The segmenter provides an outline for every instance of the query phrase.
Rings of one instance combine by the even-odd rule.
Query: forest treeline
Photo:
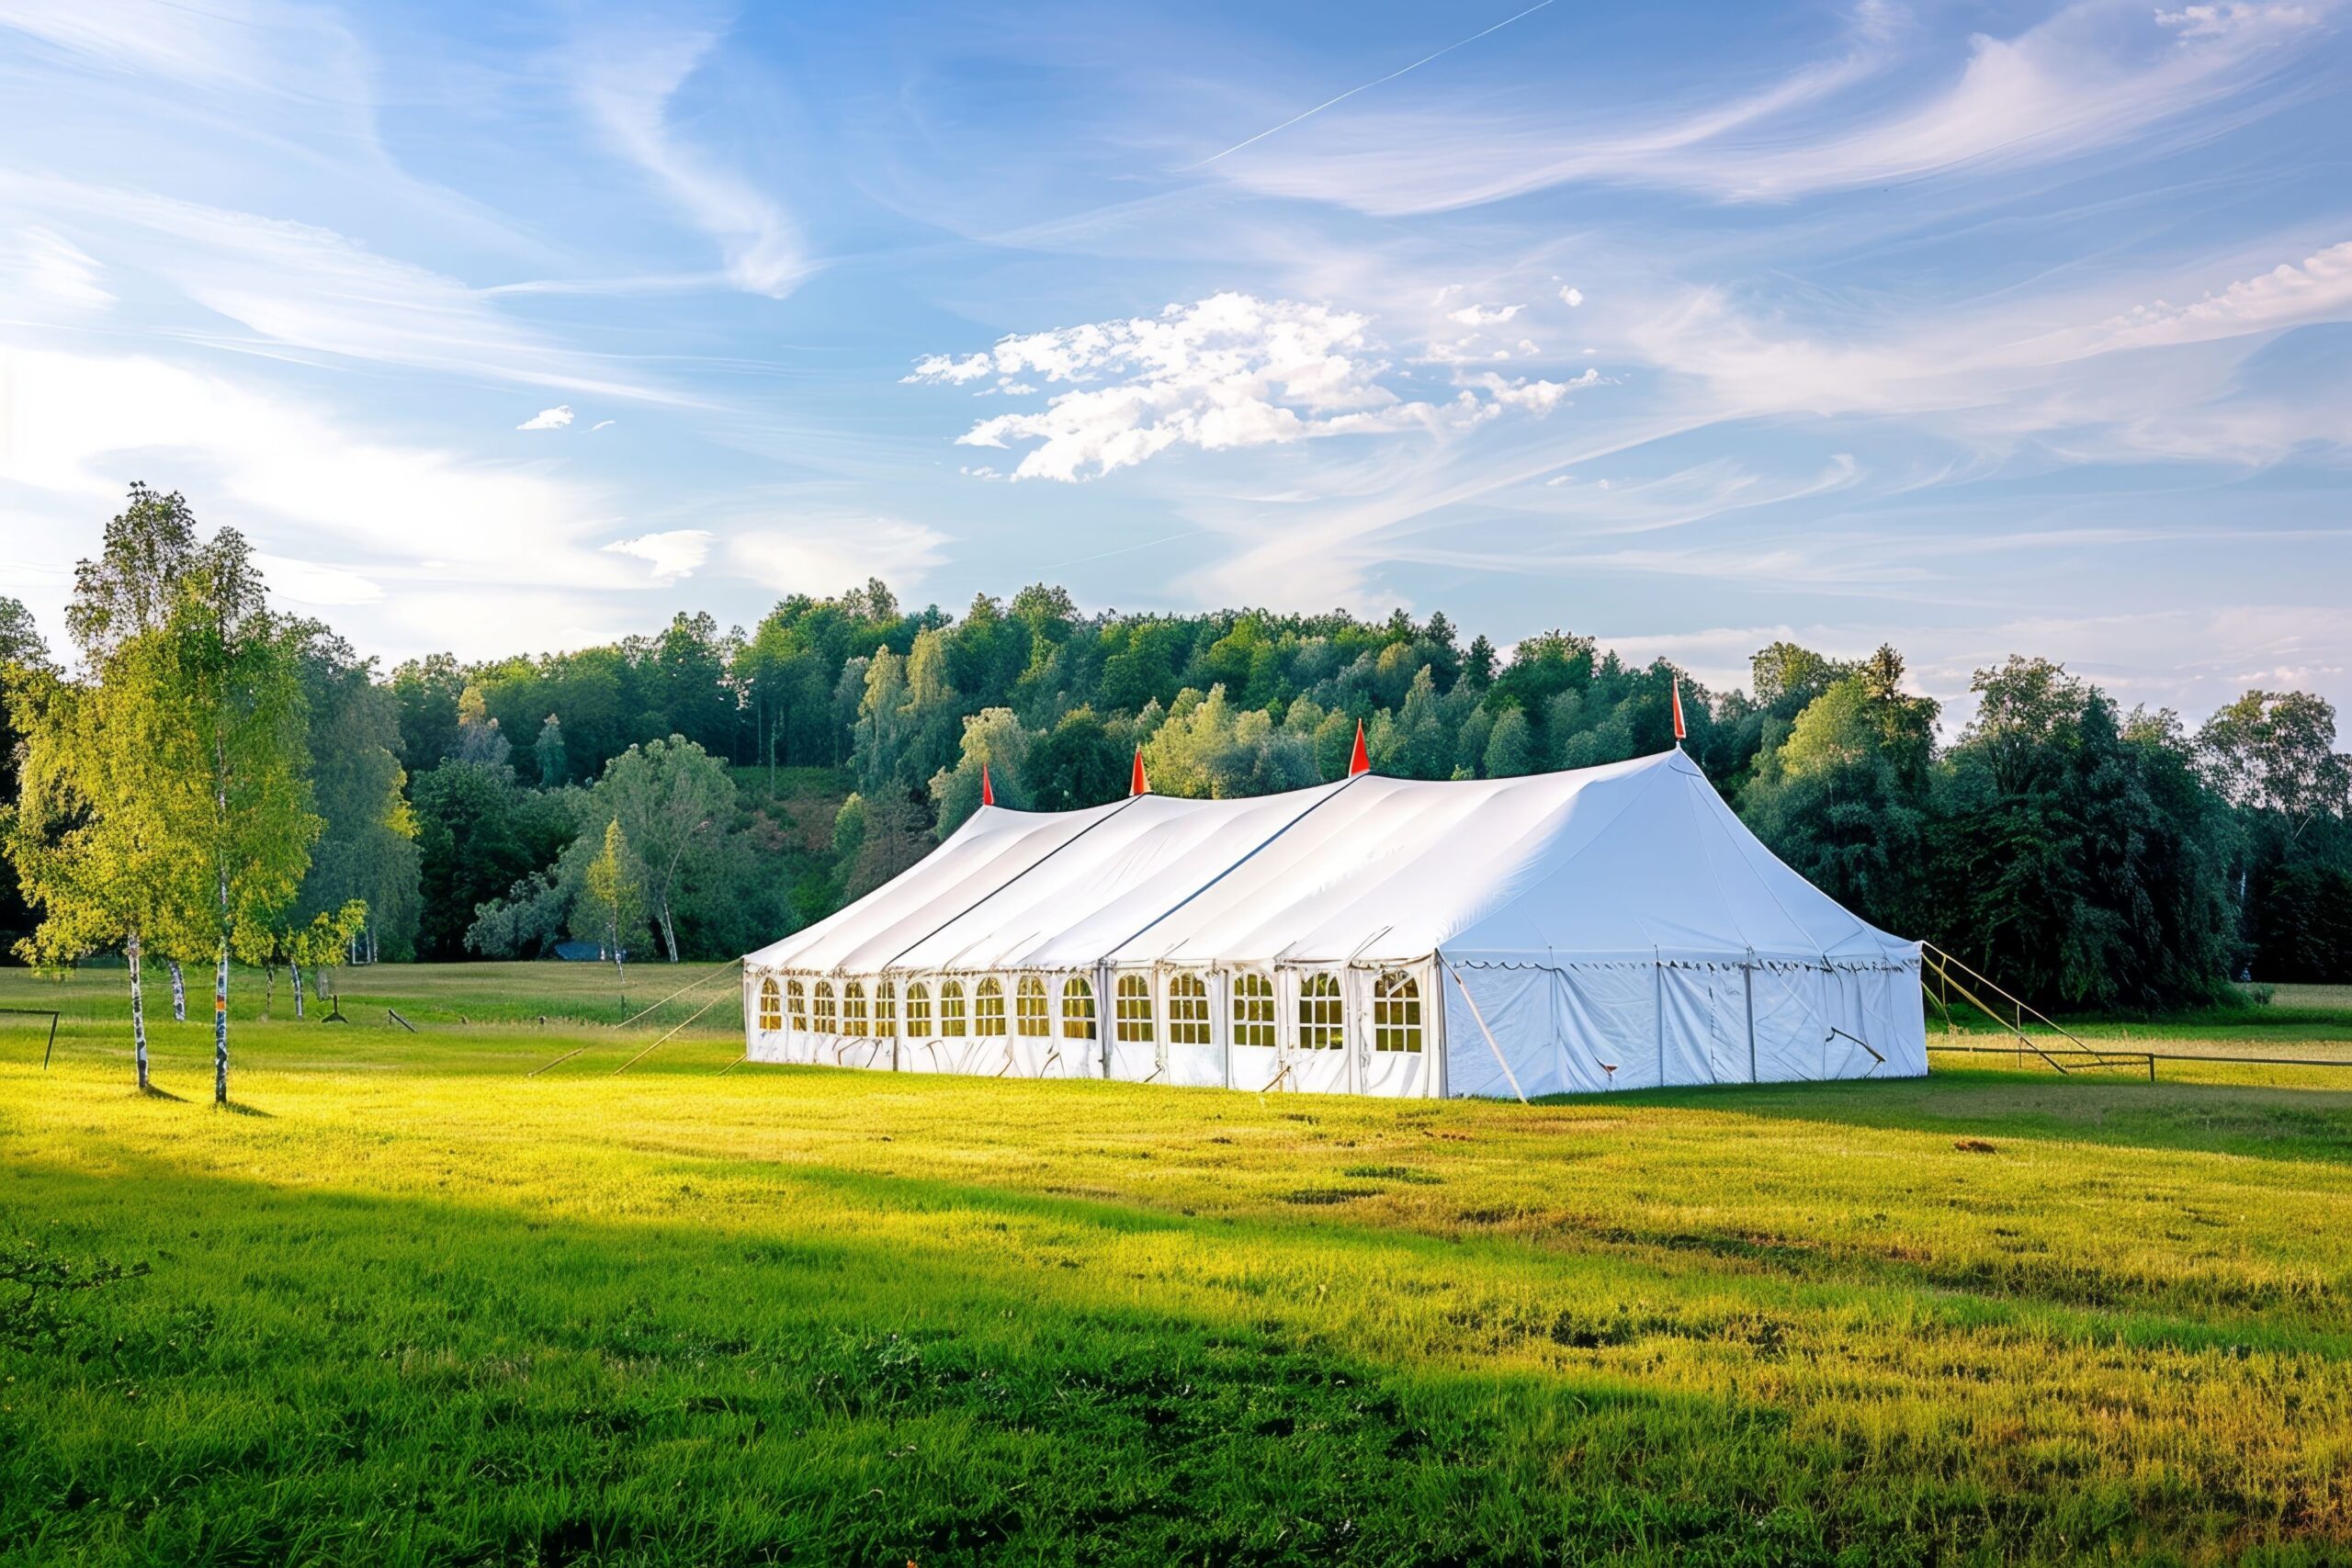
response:
[[[724,958],[789,932],[908,867],[978,807],[984,762],[1001,805],[1053,811],[1122,795],[1136,748],[1159,792],[1235,797],[1340,777],[1361,722],[1375,771],[1419,779],[1490,778],[1614,761],[1673,746],[1671,695],[1679,680],[1690,753],[1773,851],[1833,896],[1889,931],[1932,940],[2040,1002],[2147,1010],[2214,999],[2232,980],[2339,980],[2352,975],[2352,777],[2329,705],[2311,694],[2251,691],[2191,730],[2171,711],[2130,709],[2052,661],[2020,656],[1975,673],[1970,721],[1945,739],[1934,701],[1908,693],[1893,647],[1850,662],[1783,642],[1757,652],[1747,689],[1713,693],[1664,661],[1632,666],[1589,637],[1555,630],[1503,651],[1447,620],[1233,611],[1182,615],[1082,612],[1059,587],[976,598],[958,615],[904,606],[876,581],[832,598],[786,597],[748,633],[695,614],[610,646],[469,664],[440,654],[379,671],[321,624],[267,615],[300,794],[275,831],[300,841],[300,868],[226,943],[264,962],[333,942],[341,957],[534,956],[571,938],[672,958]],[[73,650],[53,658],[20,608],[0,601],[0,659],[10,666],[6,798],[47,798],[28,761],[74,693],[94,704],[141,635],[137,615],[93,616],[88,604],[145,571],[153,625],[168,625],[174,573],[203,575],[193,527],[181,499],[140,490],[76,587]],[[121,947],[119,913],[60,929],[51,910],[0,877],[0,928],[31,957]],[[6,818],[12,856],[28,865],[96,805],[72,794]],[[219,919],[169,939],[195,958],[224,946]],[[187,537],[177,565],[133,558],[158,530]]]

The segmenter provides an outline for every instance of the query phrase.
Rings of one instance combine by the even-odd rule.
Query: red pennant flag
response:
[[[1131,784],[1131,795],[1140,795],[1149,793],[1149,787],[1139,744],[1136,749],[1133,763]]]
[[[1360,719],[1357,726],[1349,773],[1351,777],[1370,773],[1371,769],[1363,721]]]
[[[1678,743],[1686,738],[1687,732],[1682,705],[1679,694],[1679,683],[1678,676],[1672,685],[1672,712],[1675,736]]]
[[[995,802],[988,764],[984,760],[982,779],[981,804],[985,807],[993,807]]]

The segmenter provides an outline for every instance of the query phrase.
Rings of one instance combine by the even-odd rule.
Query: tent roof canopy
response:
[[[1403,964],[1442,953],[1457,964],[1556,964],[1668,960],[1872,964],[1912,961],[1918,949],[1860,920],[1779,861],[1744,825],[1680,750],[1607,766],[1501,780],[1429,782],[1362,775],[1298,791],[1232,801],[1142,795],[1066,814],[982,807],[922,863],[824,920],[748,956],[754,968],[849,974],[1090,969],[1097,965]]]

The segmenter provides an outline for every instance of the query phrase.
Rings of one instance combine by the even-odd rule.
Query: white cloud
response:
[[[926,525],[887,517],[843,516],[778,525],[750,525],[729,540],[729,561],[734,570],[778,593],[831,594],[878,575],[901,589],[920,583],[941,562],[948,536]]]
[[[2019,299],[1950,320],[1899,318],[1844,323],[1841,337],[1748,313],[1720,289],[1698,289],[1630,323],[1629,345],[1656,366],[1704,381],[1718,418],[1771,413],[1893,412],[1926,422],[1982,449],[2007,449],[2029,436],[2082,461],[2121,457],[2267,462],[2306,441],[2341,442],[2352,426],[2333,396],[2286,397],[2243,388],[2236,373],[2259,336],[2305,324],[2352,319],[2352,243],[2340,243],[2211,290],[2191,305],[2156,300],[2117,308],[2118,292],[2154,292],[2145,279],[2093,292]]]
[[[659,179],[680,208],[718,243],[730,281],[746,291],[778,299],[787,296],[810,269],[797,227],[783,207],[738,173],[717,166],[701,152],[684,143],[670,122],[670,102],[718,40],[716,33],[702,33],[658,38],[632,36],[602,39],[577,57],[575,86],[579,101],[609,146]]]
[[[994,375],[1002,383],[1020,374],[1072,386],[1040,411],[1002,414],[978,422],[957,439],[958,445],[999,448],[1033,441],[1011,477],[1078,480],[1132,466],[1181,445],[1213,450],[1284,444],[1315,437],[1475,423],[1511,407],[1541,414],[1555,407],[1563,389],[1553,383],[1487,376],[1463,382],[1459,397],[1445,404],[1406,400],[1380,379],[1390,367],[1368,333],[1369,318],[1329,307],[1226,292],[1188,305],[1171,305],[1159,315],[1007,337],[988,351],[964,355],[933,355],[920,359],[905,381],[961,386]]]
[[[2343,318],[2352,313],[2352,241],[2327,247],[2305,258],[2300,265],[2282,264],[2259,276],[2233,282],[2194,303],[2177,307],[2161,299],[2139,305],[2100,324],[2087,338],[2099,349],[2120,349],[2187,344]]]
[[[1272,194],[1329,200],[1384,216],[1460,209],[1580,180],[1698,191],[1734,201],[1774,200],[1962,170],[2020,166],[2075,157],[2143,137],[2155,127],[2253,89],[2297,55],[2326,6],[2200,6],[2176,12],[2144,11],[2109,0],[2078,0],[2009,38],[1971,35],[1959,65],[1902,59],[1885,18],[1864,7],[1841,53],[1792,72],[1741,99],[1701,102],[1629,127],[1624,110],[1502,117],[1453,102],[1425,109],[1346,115],[1216,166],[1222,176]],[[1893,84],[1905,78],[1934,83],[1905,98]]]
[[[590,427],[591,433],[603,430],[615,424],[617,421],[611,419],[606,419],[598,422]]]
[[[1511,321],[1523,307],[1516,304],[1503,306],[1489,306],[1473,305],[1450,312],[1449,320],[1464,326],[1482,327]]]
[[[274,596],[300,604],[321,607],[346,607],[378,603],[385,597],[379,583],[359,573],[316,562],[256,551],[254,558]]]
[[[0,4],[0,27],[16,28],[105,67],[123,72],[147,72],[186,82],[288,93],[302,77],[276,70],[266,47],[276,30],[301,28],[315,46],[344,36],[322,16],[240,0],[217,0],[198,7],[154,0],[6,0]]]
[[[574,418],[573,411],[567,404],[543,410],[516,427],[520,431],[532,431],[560,429],[572,424]]]
[[[14,175],[0,169],[0,217],[61,213],[84,230],[112,235],[139,257],[139,265],[208,310],[237,322],[260,339],[223,333],[214,345],[282,358],[288,350],[674,404],[682,398],[634,378],[609,360],[564,348],[506,317],[481,293],[449,276],[384,256],[332,230],[193,203],[131,189]]]
[[[1579,288],[1573,287],[1564,287],[1557,292],[1561,301],[1571,308],[1579,307],[1585,302],[1585,296]]]
[[[715,535],[700,528],[651,533],[615,541],[602,547],[606,551],[638,558],[650,563],[652,581],[658,584],[670,584],[690,575],[706,561]]]
[[[389,443],[357,434],[318,408],[313,399],[283,400],[229,379],[141,356],[118,357],[19,349],[0,353],[0,479],[21,486],[54,515],[107,516],[131,479],[171,475],[207,522],[232,522],[280,558],[376,580],[417,580],[420,558],[445,561],[429,578],[435,592],[456,579],[510,580],[521,559],[542,584],[577,587],[615,583],[618,574],[575,547],[580,534],[610,527],[596,492],[518,465],[471,462],[442,450]],[[53,530],[33,521],[0,518],[0,540],[34,559],[71,555]],[[356,583],[311,576],[310,590],[357,604]],[[435,593],[404,596],[429,615]]]
[[[14,244],[0,254],[0,299],[36,300],[50,310],[88,314],[107,309],[116,298],[99,283],[99,265],[70,241],[50,230],[35,226],[19,231]]]

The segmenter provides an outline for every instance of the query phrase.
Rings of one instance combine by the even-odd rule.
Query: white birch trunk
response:
[[[137,1087],[143,1092],[149,1086],[149,1062],[147,1039],[144,1026],[141,961],[141,939],[136,931],[127,934],[126,955],[128,961]]]
[[[175,1021],[183,1023],[186,1020],[186,993],[185,981],[181,964],[176,959],[168,960],[174,1018]]]
[[[674,964],[680,961],[670,908],[665,898],[661,907],[661,921],[668,960]]]
[[[289,962],[290,985],[296,1016],[299,1021],[304,1017],[304,991],[301,973],[299,964]]]
[[[215,1104],[225,1105],[227,1101],[229,1057],[228,1049],[228,1019],[229,949],[225,939],[220,945],[216,971],[214,1026],[215,1044]]]

